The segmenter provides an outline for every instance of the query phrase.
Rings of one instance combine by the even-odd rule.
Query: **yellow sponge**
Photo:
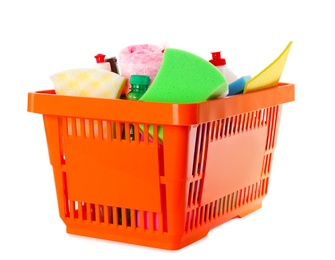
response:
[[[176,103],[191,103],[200,102],[219,97],[220,95],[228,90],[228,85],[225,78],[215,66],[206,60],[194,54],[182,50],[171,48],[165,49],[161,66],[152,84],[140,100],[145,101]]]
[[[126,82],[126,78],[116,73],[101,69],[95,68],[78,68],[76,69],[72,69],[59,72],[50,76],[50,78],[54,84],[56,94],[62,95],[79,96],[89,97],[110,98],[119,98],[121,94],[122,89]]]

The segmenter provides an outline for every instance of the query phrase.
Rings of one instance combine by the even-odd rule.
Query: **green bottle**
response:
[[[146,75],[131,75],[130,80],[131,87],[130,91],[127,95],[127,99],[130,100],[139,100],[142,96],[147,90],[150,83],[150,77]]]
[[[129,100],[139,100],[142,96],[147,90],[150,83],[150,77],[146,75],[131,75],[130,80],[131,88],[126,97]],[[130,140],[134,140],[135,139],[134,132],[134,127],[131,123],[130,126]]]

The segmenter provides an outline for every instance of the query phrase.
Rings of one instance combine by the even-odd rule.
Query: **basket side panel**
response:
[[[159,147],[156,136],[156,141],[148,140],[148,134],[140,140],[140,135],[138,126],[133,130],[138,138],[131,138],[129,133],[132,125],[127,122],[122,124],[115,122],[97,120],[85,119],[74,120],[64,119],[66,127],[63,130],[67,175],[68,195],[70,200],[89,202],[104,205],[110,205],[139,210],[161,212],[160,193]],[[120,129],[118,133],[114,134],[116,128]]]
[[[224,139],[219,142],[211,142],[208,148],[207,163],[201,203],[203,205],[213,201],[218,198],[242,188],[248,186],[249,184],[257,182],[260,178],[262,166],[266,136],[266,128],[263,127],[256,130],[233,136]]]

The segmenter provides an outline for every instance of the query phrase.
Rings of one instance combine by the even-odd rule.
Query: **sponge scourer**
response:
[[[251,77],[252,76],[249,75],[241,77],[234,81],[229,84],[229,91],[228,96],[230,96],[243,93],[246,84],[250,79],[251,81]]]
[[[228,84],[225,78],[216,67],[206,60],[194,54],[182,50],[171,48],[167,48],[164,52],[162,63],[154,81],[146,92],[141,98],[142,101],[162,102],[173,103],[191,103],[200,102],[219,97],[222,94],[228,90]]]
[[[89,97],[112,98],[119,98],[123,87],[126,81],[125,77],[115,73],[106,70],[94,68],[79,68],[75,69],[65,70],[57,73],[50,76],[50,78],[54,84],[56,94],[62,95],[79,96]]]

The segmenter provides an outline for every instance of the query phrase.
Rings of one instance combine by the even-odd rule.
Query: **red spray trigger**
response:
[[[106,61],[104,61],[105,55],[103,54],[96,54],[98,55],[94,56],[96,60],[97,63],[102,63]]]

